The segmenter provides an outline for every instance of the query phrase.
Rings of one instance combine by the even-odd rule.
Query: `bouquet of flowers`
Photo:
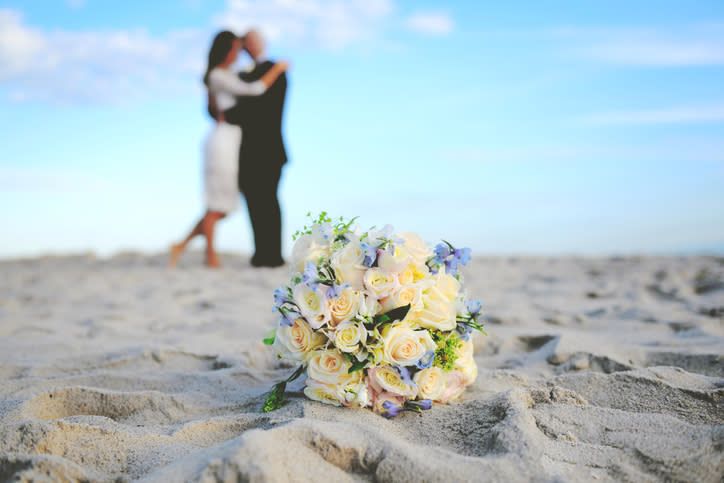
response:
[[[400,411],[429,409],[433,401],[444,403],[455,399],[476,379],[477,372],[470,335],[473,329],[484,332],[480,321],[481,302],[464,298],[459,267],[468,263],[471,257],[470,248],[456,249],[447,241],[431,248],[414,232],[393,233],[392,226],[362,232],[341,218],[335,223],[323,212],[311,225],[296,233],[292,256],[290,284],[274,291],[274,309],[281,315],[279,326],[263,340],[275,348],[279,357],[300,363],[290,378],[275,385],[262,408],[264,412],[282,407],[286,384],[304,373],[306,377],[304,393],[308,398],[332,405],[361,408],[368,407],[387,417],[395,416]]]

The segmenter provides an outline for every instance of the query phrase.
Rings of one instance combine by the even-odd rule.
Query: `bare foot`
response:
[[[209,268],[221,268],[221,264],[216,254],[212,254],[214,255],[207,256],[206,262],[206,266]]]
[[[172,244],[170,251],[170,256],[168,264],[169,267],[175,267],[182,253],[184,248],[182,244]]]

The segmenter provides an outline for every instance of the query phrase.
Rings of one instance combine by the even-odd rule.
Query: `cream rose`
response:
[[[338,325],[336,329],[334,339],[335,345],[340,351],[350,353],[356,351],[358,348],[360,343],[364,344],[367,339],[367,332],[365,328],[362,324],[350,321],[346,321]]]
[[[339,297],[329,300],[329,307],[331,319],[330,325],[334,327],[341,322],[351,319],[356,315],[359,309],[360,299],[360,293],[350,288],[346,288],[340,293]]]
[[[309,377],[325,384],[347,384],[352,378],[348,371],[351,365],[345,356],[336,350],[316,350],[309,355],[308,362],[307,373]]]
[[[328,323],[331,318],[328,302],[325,292],[320,284],[314,289],[304,284],[298,284],[292,289],[294,301],[299,308],[302,315],[308,322],[312,329],[316,330]]]
[[[390,272],[377,267],[371,268],[366,271],[363,278],[365,287],[372,295],[378,299],[382,299],[392,294],[394,290],[398,287],[398,282],[393,272]]]
[[[462,346],[457,349],[458,357],[455,362],[454,368],[463,374],[465,386],[472,384],[478,376],[478,369],[473,354],[473,345],[471,341],[466,342],[462,340]]]
[[[412,259],[407,249],[404,245],[391,243],[388,247],[379,254],[377,262],[378,267],[384,270],[395,272],[400,271],[409,264]]]
[[[404,285],[399,287],[388,297],[382,301],[382,310],[385,312],[405,305],[410,304],[413,310],[416,308],[421,308],[421,300],[422,292],[419,286],[413,285]]]
[[[366,380],[362,380],[361,382],[347,385],[345,389],[345,399],[348,406],[362,408],[369,406],[371,403],[371,395],[368,389]]]
[[[437,367],[431,367],[426,369],[421,370],[416,373],[413,379],[418,388],[419,393],[418,395],[420,399],[438,400],[444,393],[446,386],[446,372]]]
[[[466,385],[464,375],[459,371],[453,370],[446,373],[445,381],[446,385],[445,390],[439,400],[441,402],[446,403],[459,397],[465,389]]]
[[[345,396],[340,386],[332,384],[327,384],[308,378],[306,381],[306,385],[303,391],[306,396],[310,399],[320,402],[337,406],[342,405],[345,400]]]
[[[367,267],[363,265],[365,254],[357,240],[352,240],[346,244],[343,248],[333,254],[331,260],[331,266],[335,273],[336,278],[339,283],[348,283],[353,290],[363,290],[363,280]]]
[[[302,361],[306,359],[307,355],[313,350],[321,346],[325,341],[324,335],[320,333],[314,332],[305,320],[301,318],[297,318],[292,327],[284,324],[278,328],[276,333],[275,344],[281,356],[290,359]]]
[[[390,366],[384,365],[374,367],[368,370],[369,383],[377,393],[385,391],[397,395],[409,398],[414,398],[418,392],[417,386],[411,384],[405,383],[402,379],[398,370]]]
[[[312,235],[308,234],[304,234],[297,239],[293,247],[290,263],[290,273],[303,273],[307,261],[311,261],[316,265],[320,258],[328,258],[330,255],[329,244],[321,244],[316,241]]]
[[[403,322],[390,325],[384,328],[382,332],[383,345],[382,358],[383,362],[393,365],[409,366],[413,365],[427,352],[436,349],[436,345],[427,330],[413,330],[410,325]]]
[[[429,258],[433,255],[433,251],[427,243],[423,240],[419,234],[407,231],[398,234],[395,238],[401,238],[404,240],[404,244],[409,254],[416,264],[424,265]]]

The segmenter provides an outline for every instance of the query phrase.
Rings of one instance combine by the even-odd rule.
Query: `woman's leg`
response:
[[[195,237],[200,234],[202,234],[202,224],[205,216],[200,219],[195,226],[188,235],[181,243],[171,245],[171,250],[169,262],[169,267],[175,267],[181,255],[184,251],[189,242]]]
[[[216,222],[226,216],[225,213],[212,211],[208,211],[200,223],[202,232],[206,238],[207,242],[206,259],[206,266],[213,268],[219,268],[221,265],[219,261],[213,245],[214,241],[214,230]]]

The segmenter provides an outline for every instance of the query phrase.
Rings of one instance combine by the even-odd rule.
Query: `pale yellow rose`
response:
[[[409,264],[412,258],[409,252],[405,246],[401,244],[394,244],[394,243],[387,246],[387,248],[380,253],[377,260],[377,266],[382,269],[387,271],[396,272],[401,270]]]
[[[321,346],[325,341],[324,335],[320,333],[314,332],[305,320],[301,318],[297,318],[292,327],[284,324],[277,329],[275,343],[280,355],[285,358],[302,361],[305,360],[311,351]]]
[[[365,287],[372,295],[378,299],[382,299],[392,294],[394,290],[398,287],[398,282],[393,272],[392,272],[376,267],[367,270],[365,273],[363,278]]]
[[[382,361],[386,363],[393,365],[409,366],[413,365],[427,352],[436,350],[436,345],[427,330],[413,330],[408,323],[401,322],[401,323],[392,324],[384,328],[381,334],[383,341]]]
[[[351,321],[347,321],[338,325],[335,332],[335,345],[340,351],[350,353],[357,351],[360,344],[364,344],[367,339],[367,331],[362,324]]]
[[[435,284],[425,290],[425,296],[430,299],[437,300],[444,300],[450,302],[454,302],[460,295],[460,283],[456,278],[449,274],[445,273],[444,268],[431,278]]]
[[[421,327],[429,329],[435,329],[445,331],[453,330],[456,326],[456,317],[457,315],[454,304],[443,300],[434,300],[426,299],[423,293],[422,300],[422,308],[417,308],[408,315],[407,320]]]
[[[420,399],[425,399],[436,400],[440,399],[444,392],[446,387],[446,372],[437,367],[431,367],[426,369],[421,370],[416,373],[413,379],[418,388],[419,393],[418,395]]]
[[[316,242],[312,235],[304,234],[297,239],[293,247],[290,263],[290,273],[303,273],[307,261],[310,261],[316,265],[320,258],[329,258],[330,254],[329,244],[321,244]]]
[[[331,266],[335,273],[335,277],[340,284],[344,283],[348,283],[353,290],[363,290],[363,278],[368,267],[363,265],[365,254],[357,240],[352,240],[339,250],[334,253],[331,258]]]
[[[446,382],[446,388],[439,400],[439,402],[446,403],[459,397],[466,388],[465,379],[464,375],[459,370],[453,370],[446,373],[445,384]]]
[[[417,395],[418,391],[417,387],[413,385],[405,383],[402,379],[397,369],[387,365],[383,365],[374,367],[368,370],[369,383],[374,390],[378,393],[386,391],[390,393],[408,398],[413,398]]]
[[[458,358],[455,360],[454,368],[463,374],[464,380],[466,386],[472,384],[478,376],[478,368],[473,356],[473,346],[472,341],[462,341],[462,346],[457,349]]]
[[[382,301],[382,307],[383,313],[393,309],[410,304],[412,309],[422,308],[422,292],[419,286],[412,284],[414,285],[403,285],[399,287],[388,297]]]
[[[350,288],[346,288],[341,292],[339,297],[329,300],[329,306],[331,318],[329,325],[333,327],[344,321],[349,320],[358,314],[360,299],[360,293]]]
[[[312,352],[308,359],[307,373],[309,377],[325,384],[345,384],[350,381],[351,375],[347,373],[351,365],[345,356],[343,356],[338,350],[331,349],[329,350],[317,350]]]
[[[319,284],[315,290],[304,284],[298,284],[292,288],[294,301],[299,308],[302,315],[308,322],[311,327],[316,330],[328,323],[331,318],[328,301],[325,292]]]
[[[342,405],[345,401],[345,396],[340,386],[333,384],[327,384],[308,378],[306,381],[306,385],[303,391],[306,396],[310,399],[320,402],[337,406]]]
[[[404,245],[416,264],[424,265],[429,258],[433,255],[433,251],[429,245],[423,240],[419,234],[407,231],[398,234],[395,238],[402,238],[404,241]]]

